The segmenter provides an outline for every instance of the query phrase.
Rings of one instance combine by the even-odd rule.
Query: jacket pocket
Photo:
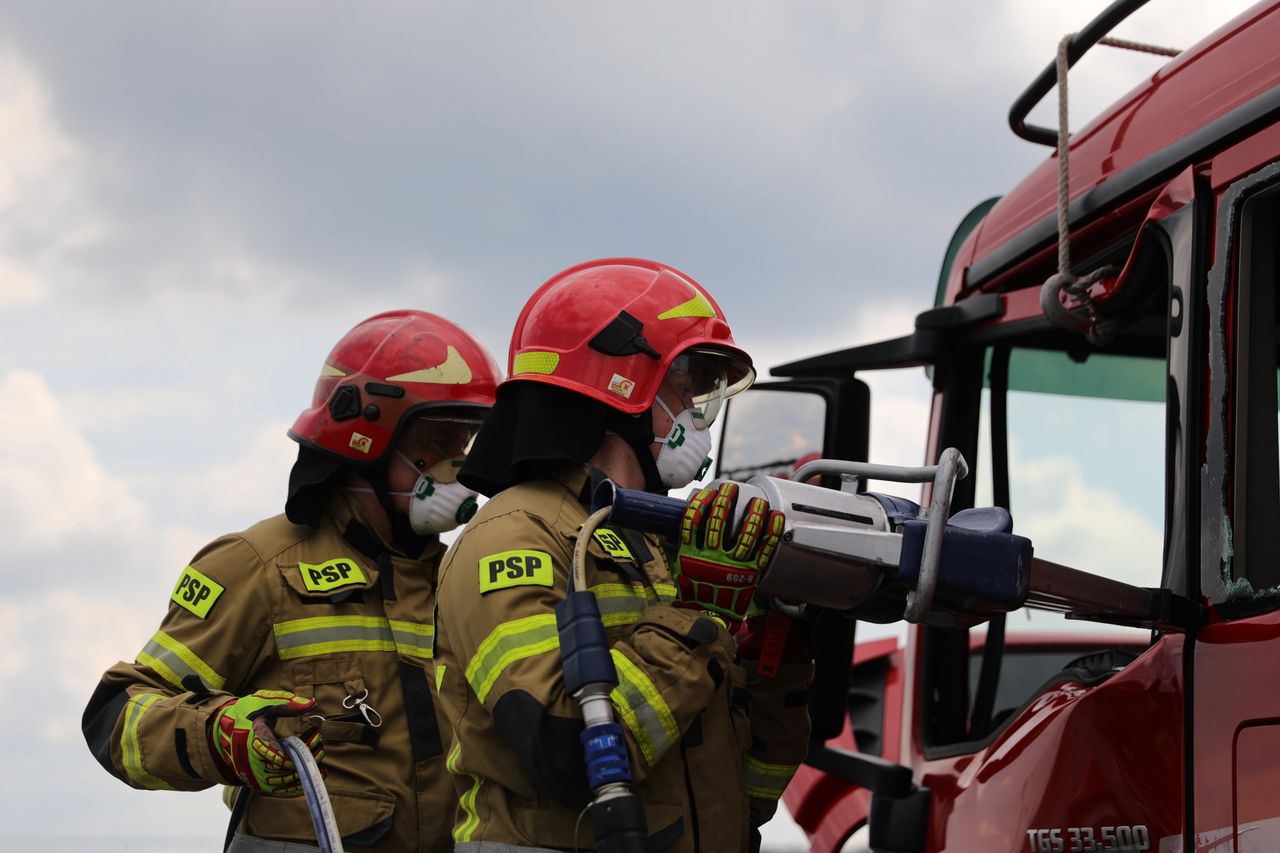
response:
[[[374,586],[378,579],[378,572],[376,568],[362,564],[353,558],[337,558],[314,564],[305,562],[277,565],[283,581],[304,603],[336,605],[350,601],[362,602],[364,591]]]
[[[395,799],[389,795],[367,792],[335,790],[331,788],[328,792],[339,831],[345,842],[363,845],[373,845],[391,829],[395,809]],[[260,838],[277,839],[314,844],[316,840],[314,826],[304,797],[282,798],[254,795],[247,808],[243,828],[249,834]]]
[[[337,656],[309,659],[296,662],[290,668],[293,678],[295,693],[316,699],[316,707],[313,713],[329,720],[351,720],[355,705],[354,698],[368,695],[363,669],[359,658],[351,656]]]

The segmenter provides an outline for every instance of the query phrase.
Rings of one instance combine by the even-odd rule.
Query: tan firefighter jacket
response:
[[[587,801],[585,768],[578,736],[583,726],[577,705],[564,691],[554,607],[565,596],[577,531],[589,513],[581,501],[588,470],[581,466],[559,480],[529,481],[505,490],[484,505],[442,562],[437,612],[437,676],[441,703],[454,733],[447,765],[455,777],[460,803],[453,839],[460,844],[482,841],[561,849],[595,849],[589,818],[578,819]],[[736,851],[749,848],[751,827],[767,820],[805,752],[809,731],[804,696],[811,674],[810,664],[791,665],[761,686],[734,657],[734,641],[721,624],[694,611],[671,606],[677,592],[655,538],[602,527],[589,545],[587,584],[597,597],[620,681],[611,698],[625,732],[638,792],[644,804],[651,849]]]
[[[443,760],[444,717],[437,720],[428,667],[432,651],[435,573],[443,548],[435,542],[415,561],[391,554],[357,518],[355,505],[339,492],[318,530],[292,524],[281,514],[240,533],[222,537],[202,550],[180,576],[163,622],[132,663],[120,662],[106,672],[84,715],[84,734],[95,756],[114,775],[137,788],[194,790],[225,782],[211,755],[207,735],[211,715],[227,698],[267,688],[286,689],[317,700],[325,746],[326,783],[347,850],[448,850],[456,800]],[[255,836],[316,844],[304,797],[275,798],[243,790],[240,796],[251,796],[238,831]],[[289,721],[275,725],[282,736]]]

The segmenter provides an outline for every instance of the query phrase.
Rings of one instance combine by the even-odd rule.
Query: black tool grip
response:
[[[686,500],[639,490],[620,488],[607,479],[598,486],[593,496],[593,511],[606,507],[611,507],[610,524],[672,538],[679,537],[681,520],[686,506]]]

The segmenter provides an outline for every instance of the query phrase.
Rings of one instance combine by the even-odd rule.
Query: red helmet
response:
[[[340,340],[327,357],[315,387],[311,407],[300,413],[288,435],[299,443],[354,463],[375,463],[381,460],[411,416],[433,409],[475,409],[478,416],[492,406],[500,372],[489,351],[460,327],[434,314],[410,309],[381,313],[358,324]]]
[[[747,387],[755,377],[750,357],[735,344],[728,323],[716,302],[698,283],[676,269],[651,260],[616,258],[585,262],[553,276],[529,299],[516,323],[509,351],[509,381],[541,382],[572,390],[630,415],[649,409],[667,372],[681,354],[706,354],[720,365],[717,395],[728,396]]]

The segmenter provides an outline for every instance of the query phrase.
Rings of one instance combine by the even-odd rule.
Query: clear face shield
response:
[[[679,355],[670,365],[655,400],[655,405],[667,415],[671,422],[671,428],[665,436],[655,438],[655,444],[660,445],[656,459],[659,477],[667,488],[681,488],[704,474],[710,464],[711,437],[709,429],[718,416],[727,398],[748,386],[755,375],[749,366],[723,352],[692,350]]]
[[[709,350],[690,350],[680,354],[670,364],[659,391],[659,397],[677,413],[689,408],[694,426],[700,430],[708,429],[715,421],[728,398],[748,387],[754,378],[754,371],[738,359],[724,352]]]
[[[484,419],[481,414],[455,410],[438,410],[415,416],[406,426],[397,443],[397,449],[414,460],[415,467],[424,470],[445,459],[465,458]]]

